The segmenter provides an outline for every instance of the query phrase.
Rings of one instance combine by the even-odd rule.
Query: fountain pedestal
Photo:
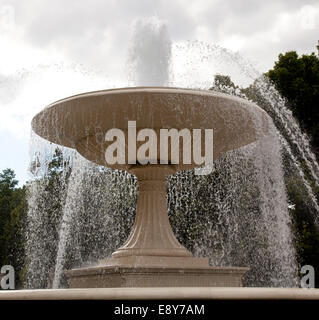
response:
[[[134,224],[130,234],[124,245],[115,251],[110,259],[101,260],[98,267],[75,269],[66,272],[71,288],[96,287],[173,287],[182,286],[186,287],[197,286],[205,287],[210,286],[237,287],[242,285],[242,276],[250,268],[226,267],[210,267],[208,258],[193,257],[191,253],[179,243],[174,234],[169,222],[166,203],[166,176],[175,172],[174,167],[166,165],[150,166],[134,166],[129,171],[138,177],[138,197],[137,210]]]
[[[138,197],[136,215],[135,221],[131,232],[128,238],[124,244],[112,254],[112,258],[103,262],[109,265],[120,266],[150,267],[154,266],[159,267],[177,267],[183,265],[194,266],[204,266],[208,264],[208,258],[194,258],[190,252],[178,242],[173,232],[168,219],[166,200],[166,176],[175,172],[173,166],[163,165],[151,165],[134,167],[128,171],[138,178]]]

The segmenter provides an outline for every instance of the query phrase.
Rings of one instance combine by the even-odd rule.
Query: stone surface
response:
[[[282,288],[234,288],[200,287],[162,287],[158,288],[155,287],[151,288],[105,288],[83,289],[53,289],[31,290],[0,290],[0,300],[122,300],[178,300],[182,299],[189,300],[223,300],[227,299],[236,300],[248,300],[246,299],[256,300],[319,300],[319,289]]]
[[[166,165],[155,165],[153,166],[134,166],[129,171],[138,177],[138,200],[135,220],[130,235],[124,244],[112,254],[112,258],[115,262],[110,265],[119,265],[144,266],[149,265],[166,266],[166,267],[175,265],[174,257],[181,257],[189,258],[193,255],[180,244],[174,235],[170,225],[167,213],[166,194],[166,178],[168,174],[175,173],[173,167]],[[134,262],[128,265],[128,261]],[[185,263],[190,260],[186,258]],[[172,264],[169,262],[172,257]]]
[[[242,276],[249,268],[223,267],[184,268],[180,266],[174,268],[146,267],[114,267],[110,266],[75,269],[66,272],[69,279],[70,288],[74,288],[129,287],[238,287],[242,286]]]

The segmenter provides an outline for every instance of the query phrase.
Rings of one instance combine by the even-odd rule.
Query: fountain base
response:
[[[207,266],[181,267],[184,263],[180,262],[179,266],[172,267],[156,266],[130,266],[108,265],[74,269],[65,272],[69,282],[70,288],[108,288],[112,287],[116,288],[123,287],[242,287],[242,276],[250,269],[245,267],[211,267]],[[194,262],[198,258],[193,258]]]
[[[138,177],[138,195],[137,210],[134,225],[128,238],[124,244],[113,253],[111,258],[100,260],[98,266],[70,270],[65,272],[71,288],[96,288],[119,287],[242,287],[242,277],[249,268],[231,267],[209,267],[209,258],[193,257],[191,252],[179,243],[173,232],[168,219],[166,201],[166,176],[174,173],[174,167],[165,165],[150,166],[134,166],[129,171]]]

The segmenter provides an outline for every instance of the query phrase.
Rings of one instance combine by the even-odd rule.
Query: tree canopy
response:
[[[294,115],[299,121],[302,127],[312,138],[312,144],[318,157],[319,153],[319,57],[314,53],[307,55],[303,55],[299,56],[296,51],[291,51],[284,54],[280,54],[273,68],[265,74],[274,82],[276,88],[287,100],[292,110]]]

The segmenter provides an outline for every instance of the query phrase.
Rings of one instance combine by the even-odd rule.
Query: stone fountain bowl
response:
[[[105,160],[105,150],[110,143],[105,141],[105,132],[112,128],[118,128],[127,133],[128,121],[136,121],[137,130],[149,127],[157,132],[163,128],[190,129],[214,129],[214,135],[213,146],[214,160],[229,150],[237,149],[253,142],[267,134],[268,130],[269,116],[260,108],[254,104],[242,99],[211,91],[158,87],[137,87],[135,88],[128,88],[105,90],[81,94],[60,100],[48,106],[34,117],[31,128],[40,136],[54,143],[75,149],[87,159],[101,165],[129,171],[127,152],[125,164],[107,164]],[[196,166],[192,158],[192,163],[175,165],[175,171],[192,168]],[[182,143],[179,152],[182,160]],[[204,138],[202,134],[202,146]]]
[[[166,201],[166,176],[180,170],[197,167],[193,157],[189,164],[173,164],[172,157],[168,154],[168,164],[130,165],[127,151],[125,164],[108,165],[105,159],[105,151],[110,142],[105,142],[105,135],[108,130],[116,128],[124,131],[128,142],[128,121],[136,121],[136,129],[152,129],[157,133],[162,129],[213,129],[213,151],[215,160],[226,152],[249,144],[264,137],[269,131],[269,117],[262,109],[245,100],[210,91],[155,87],[142,87],[107,90],[82,94],[61,100],[50,105],[34,117],[31,127],[38,135],[54,143],[75,149],[87,159],[101,165],[126,170],[135,175],[138,180],[138,195],[135,221],[130,234],[124,244],[113,253],[111,258],[102,260],[94,267],[75,269],[66,272],[71,287],[144,286],[241,286],[243,274],[249,269],[245,267],[210,267],[208,258],[196,257],[177,241],[168,220]],[[201,145],[205,146],[205,135],[201,136]],[[179,158],[182,159],[183,148],[179,147]],[[156,160],[158,164],[161,156],[158,151]]]

